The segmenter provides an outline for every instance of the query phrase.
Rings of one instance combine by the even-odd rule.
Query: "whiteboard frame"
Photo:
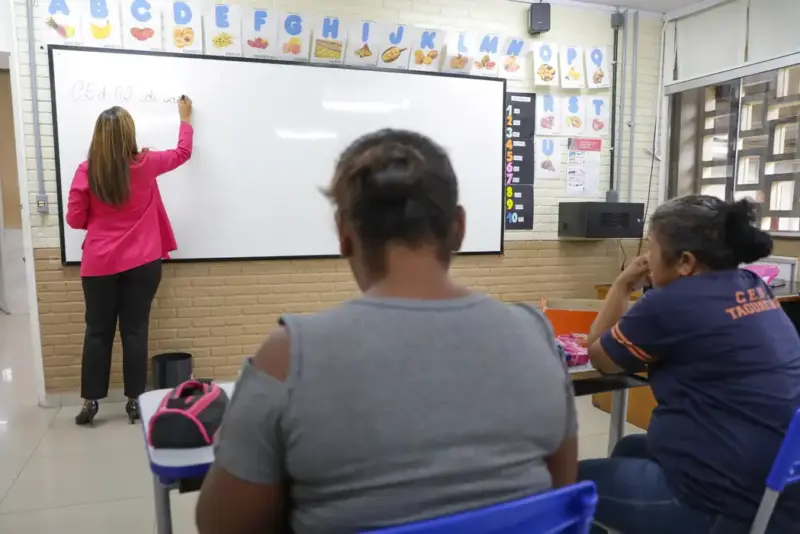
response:
[[[464,75],[451,73],[401,70],[346,65],[326,64],[239,57],[211,56],[200,54],[192,54],[100,48],[51,44],[47,47],[53,126],[57,202],[58,206],[60,253],[62,266],[79,266],[81,261],[66,261],[65,234],[66,214],[62,212],[63,194],[61,184],[61,173],[59,145],[58,114],[56,99],[54,56],[53,52],[57,50],[128,55],[137,55],[222,61],[271,64],[328,69],[332,68],[386,73],[408,76],[433,76],[457,78],[468,80],[487,80],[503,84],[503,94],[507,94],[507,79]],[[261,261],[275,261],[343,258],[341,255],[306,255],[302,256],[262,256],[230,258],[187,258],[163,260],[170,263]],[[498,180],[497,184],[501,206],[500,245],[497,251],[457,252],[456,255],[472,256],[495,255],[504,255],[504,249],[506,212],[505,201],[505,168],[498,168]],[[498,148],[502,155],[501,162],[505,156],[505,95],[501,102],[498,126],[503,131],[502,140]]]

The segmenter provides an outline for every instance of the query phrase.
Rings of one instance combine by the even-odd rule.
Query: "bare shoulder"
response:
[[[281,381],[285,381],[289,375],[290,363],[290,337],[287,329],[283,326],[280,326],[274,330],[269,335],[257,352],[253,360],[254,366],[276,379]]]

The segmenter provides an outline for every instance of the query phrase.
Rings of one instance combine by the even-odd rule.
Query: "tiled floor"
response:
[[[77,407],[57,409],[41,409],[37,407],[32,375],[27,316],[8,316],[0,314],[0,532],[18,534],[142,534],[154,531],[151,479],[149,475],[140,427],[128,424],[122,404],[103,404],[94,428],[78,428],[72,423]],[[581,423],[580,442],[580,458],[603,457],[606,453],[609,416],[591,406],[589,398],[583,396],[578,403]],[[173,496],[173,516],[176,534],[194,533],[193,512],[196,495]],[[638,431],[629,425],[628,432]]]

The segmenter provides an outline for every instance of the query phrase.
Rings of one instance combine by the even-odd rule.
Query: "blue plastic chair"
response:
[[[800,409],[798,409],[793,417],[782,444],[767,479],[767,486],[749,534],[764,534],[767,528],[778,499],[785,487],[800,481]]]
[[[597,495],[594,483],[586,481],[571,486],[510,502],[448,516],[373,531],[369,534],[565,534],[588,534],[597,502]]]

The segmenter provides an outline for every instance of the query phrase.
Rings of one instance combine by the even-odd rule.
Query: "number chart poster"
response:
[[[534,143],[535,123],[535,95],[530,93],[506,93],[505,141],[504,148],[504,170],[505,194],[504,198],[506,214],[505,221],[505,230],[533,230]]]

